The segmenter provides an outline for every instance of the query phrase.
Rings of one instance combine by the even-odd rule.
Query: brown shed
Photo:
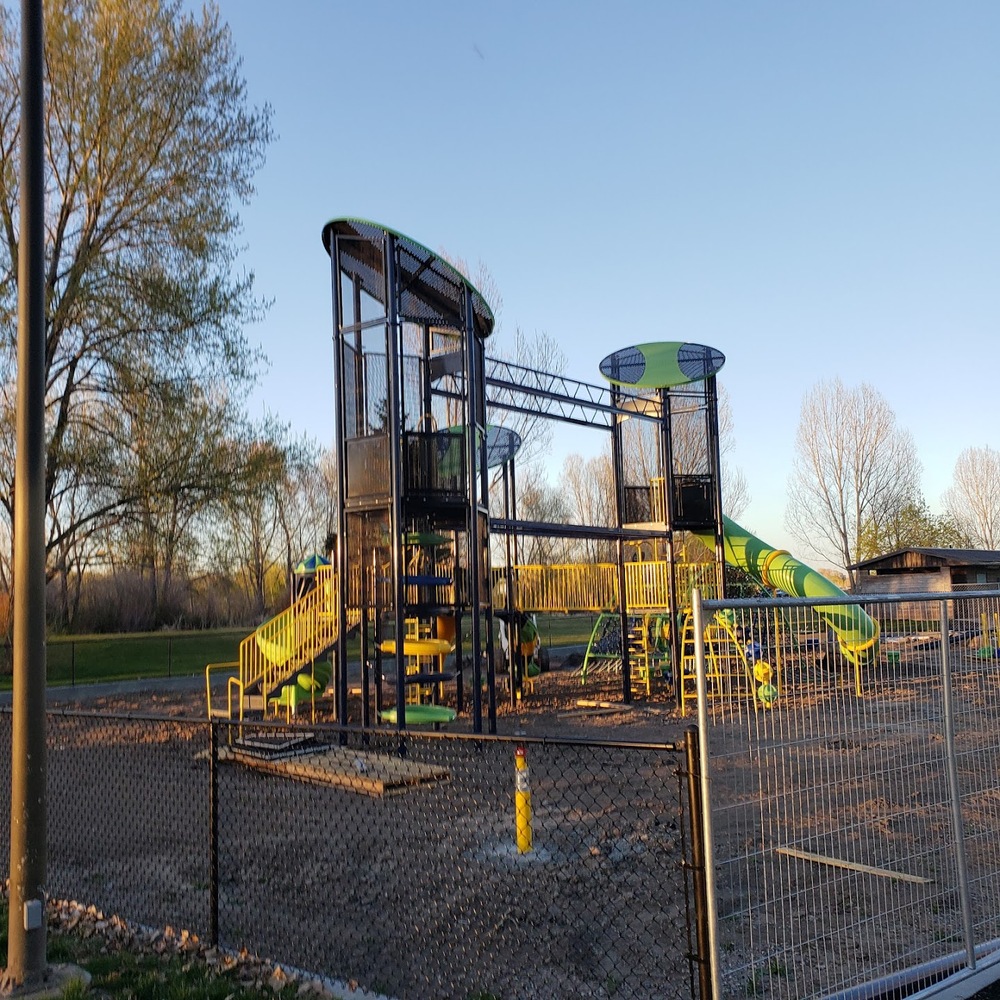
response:
[[[857,583],[852,592],[863,595],[915,593],[945,593],[956,591],[981,589],[990,590],[1000,589],[1000,551],[968,549],[914,547],[898,550],[857,564],[851,568],[857,571]]]

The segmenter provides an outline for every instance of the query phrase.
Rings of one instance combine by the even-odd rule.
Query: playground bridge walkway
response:
[[[494,609],[505,605],[507,579],[513,582],[512,606],[520,611],[561,613],[617,611],[622,605],[617,564],[524,565],[494,569]],[[670,564],[664,561],[636,561],[625,564],[625,605],[629,611],[666,610],[670,604]],[[692,589],[700,588],[703,594],[716,593],[717,582],[714,564],[677,562],[674,566],[678,595],[682,595],[682,604],[689,602]]]

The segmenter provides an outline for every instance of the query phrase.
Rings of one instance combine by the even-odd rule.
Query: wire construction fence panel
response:
[[[707,601],[695,608],[707,640],[697,652],[704,753],[710,788],[710,884],[716,995],[788,998],[906,996],[974,965],[1000,946],[1000,596],[995,594],[905,595],[866,605],[853,601],[835,614],[815,601]],[[851,651],[844,618],[861,610],[878,623],[878,642]],[[716,654],[708,638],[714,627],[729,637],[729,654]]]
[[[532,740],[349,730],[320,726],[308,730],[76,712],[48,714],[49,892],[53,898],[74,899],[150,927],[170,926],[386,996],[402,998],[689,997],[694,989],[687,882],[683,757],[668,745]],[[0,714],[0,780],[10,783],[10,714]],[[518,773],[516,747],[526,749],[527,770]],[[0,829],[0,857],[8,854],[8,830]]]

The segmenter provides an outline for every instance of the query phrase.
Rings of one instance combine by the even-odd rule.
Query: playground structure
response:
[[[496,731],[498,679],[505,681],[512,704],[520,692],[527,658],[515,632],[507,643],[507,668],[497,674],[496,625],[534,612],[598,612],[598,627],[616,620],[616,648],[605,652],[620,667],[622,700],[632,701],[634,687],[651,692],[655,677],[670,678],[679,708],[693,691],[695,637],[685,612],[694,586],[709,598],[725,597],[725,563],[740,568],[762,587],[801,597],[837,597],[844,592],[787,553],[768,546],[722,515],[716,375],[726,360],[719,350],[695,344],[649,343],[615,352],[599,364],[608,386],[593,385],[485,356],[495,319],[481,293],[448,262],[404,235],[369,221],[341,217],[323,227],[323,243],[332,263],[338,482],[338,544],[333,565],[320,566],[292,605],[241,643],[238,676],[230,677],[225,713],[231,718],[253,710],[291,713],[331,682],[336,718],[347,720],[349,667],[345,637],[359,635],[361,725],[443,723],[468,710],[474,731]],[[601,429],[610,434],[615,511],[611,525],[581,525],[531,521],[518,518],[515,463],[520,437],[501,423],[508,413],[529,413],[560,422]],[[746,639],[719,620],[703,636],[719,683],[746,682],[748,695],[770,706],[778,698],[778,678],[748,652]],[[611,562],[547,566],[521,565],[518,545],[532,535],[598,541],[615,554]],[[877,645],[878,625],[854,605],[818,609],[846,657],[856,663]],[[491,475],[502,488],[491,513]]]

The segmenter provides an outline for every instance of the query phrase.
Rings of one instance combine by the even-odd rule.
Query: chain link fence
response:
[[[49,894],[78,900],[142,925],[180,929],[386,996],[402,998],[688,998],[697,986],[692,947],[684,759],[675,746],[349,730],[320,726],[309,730],[59,711],[48,713]],[[528,851],[516,817],[515,748],[527,749],[530,816]],[[0,779],[9,785],[10,714],[0,714]],[[9,853],[8,830],[0,828],[0,852]]]
[[[883,998],[908,996],[951,975],[967,973],[1000,945],[1000,595],[983,594],[903,595],[866,605],[850,600],[850,613],[861,607],[879,624],[879,641],[849,656],[833,626],[843,620],[815,601],[705,601],[700,610],[705,641],[697,653],[702,728],[710,798],[710,878],[715,996]]]

